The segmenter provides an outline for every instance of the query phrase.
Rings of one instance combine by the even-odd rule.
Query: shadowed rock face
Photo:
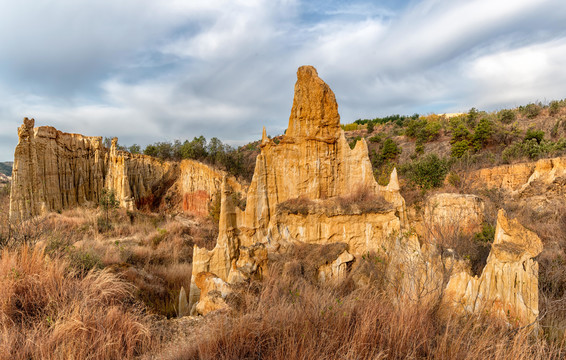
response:
[[[516,219],[508,219],[504,210],[500,210],[498,214],[496,232],[491,252],[488,258],[487,263],[480,277],[473,277],[464,272],[458,273],[451,277],[445,291],[443,302],[450,308],[456,311],[474,313],[482,313],[492,315],[514,325],[526,325],[536,322],[538,314],[538,264],[533,258],[542,252],[543,245],[538,236],[520,225]]]
[[[14,153],[13,177],[10,201],[10,217],[13,222],[21,221],[52,211],[58,211],[91,203],[98,204],[103,188],[113,190],[121,206],[128,209],[141,208],[154,209],[165,205],[180,206],[184,211],[199,215],[206,215],[212,198],[219,191],[224,173],[192,160],[184,160],[180,163],[163,161],[141,154],[132,154],[117,149],[117,139],[113,139],[110,149],[103,146],[101,137],[90,137],[77,134],[64,133],[48,126],[34,128],[34,120],[26,118],[18,130],[19,142]],[[230,185],[237,191],[242,190],[240,185],[234,178],[228,178]],[[171,204],[163,204],[166,197],[170,199]]]

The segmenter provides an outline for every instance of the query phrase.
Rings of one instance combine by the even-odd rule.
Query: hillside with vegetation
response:
[[[448,175],[451,182],[457,185],[459,173],[482,168],[559,156],[566,154],[566,100],[553,101],[548,104],[532,103],[513,109],[507,109],[491,112],[482,111],[472,108],[468,113],[444,115],[437,114],[404,116],[397,115],[372,119],[360,119],[342,126],[352,147],[363,137],[368,144],[370,155],[376,178],[383,183],[393,167],[397,166],[406,186],[425,190],[441,186]],[[434,168],[435,176],[431,176]]]

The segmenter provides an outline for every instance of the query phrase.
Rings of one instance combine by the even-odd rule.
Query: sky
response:
[[[25,117],[35,117],[36,126],[51,125],[62,131],[94,136],[117,137],[122,145],[191,139],[196,136],[215,137],[235,146],[259,139],[263,125],[271,136],[281,134],[287,126],[297,68],[302,65],[313,65],[336,94],[342,123],[394,114],[465,112],[474,107],[488,112],[538,101],[545,102],[566,97],[566,0],[386,0],[382,1],[250,0],[0,0],[0,161],[11,161],[17,141],[17,128]]]

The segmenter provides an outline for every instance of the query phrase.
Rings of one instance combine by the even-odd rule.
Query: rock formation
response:
[[[103,146],[101,137],[91,137],[75,134],[64,133],[48,126],[34,128],[34,119],[26,119],[18,130],[19,142],[15,150],[13,169],[13,177],[10,201],[10,217],[12,221],[20,221],[52,211],[58,211],[90,203],[98,203],[103,188],[113,190],[121,206],[128,209],[141,208],[156,208],[163,205],[166,199],[188,212],[206,216],[211,200],[219,191],[224,172],[216,170],[196,161],[184,160],[179,164],[160,160],[142,154],[131,154],[117,149],[117,139],[113,139],[110,150]],[[228,178],[229,182],[234,189],[241,192],[241,185],[233,178]]]
[[[366,188],[393,203],[403,224],[406,220],[403,199],[399,193],[396,171],[392,174],[392,183],[385,187],[379,186],[374,178],[365,140],[358,141],[354,149],[350,149],[343,132],[340,128],[338,108],[333,91],[319,78],[315,69],[309,65],[298,68],[293,104],[287,131],[280,143],[276,144],[264,135],[261,142],[261,153],[257,156],[254,174],[247,196],[246,212],[240,222],[241,227],[248,237],[243,239],[244,245],[264,240],[278,204],[293,198],[303,197],[313,200],[330,198],[350,194],[355,188]]]
[[[566,157],[557,157],[559,158],[543,159],[533,162],[499,166],[491,168],[480,169],[472,173],[472,179],[475,186],[483,186],[487,188],[495,188],[508,190],[512,192],[520,192],[525,190],[529,185],[537,180],[548,185],[560,177],[566,177]]]
[[[104,184],[106,169],[105,162],[106,150],[102,144],[102,137],[88,137],[76,134],[63,133],[52,127],[45,127],[34,128],[34,119],[25,118],[23,124],[18,130],[19,142],[15,150],[10,205],[10,217],[12,221],[24,220],[49,211],[57,211],[91,202],[97,202]]]
[[[195,307],[193,314],[198,315],[205,315],[213,311],[230,308],[226,302],[226,298],[233,293],[230,285],[212,273],[206,272],[201,272],[195,277],[195,282],[200,291],[200,297],[198,302]]]
[[[365,140],[358,141],[354,149],[350,148],[340,127],[338,108],[333,91],[320,79],[313,66],[303,66],[298,69],[293,103],[287,131],[280,143],[276,144],[267,137],[264,129],[253,177],[247,194],[246,209],[243,213],[231,203],[229,186],[225,186],[222,198],[220,233],[215,249],[211,251],[195,247],[193,258],[193,276],[189,302],[193,304],[201,297],[194,278],[201,272],[212,272],[224,281],[242,280],[242,276],[235,276],[241,246],[248,247],[260,243],[271,245],[282,242],[309,242],[322,244],[340,241],[348,243],[353,254],[361,254],[381,247],[406,225],[405,202],[400,194],[396,170],[391,175],[391,180],[387,187],[378,185],[374,178]],[[278,210],[278,205],[289,200],[303,198],[309,201],[320,202],[350,194],[357,189],[363,189],[370,196],[389,202],[389,207],[367,213],[327,213],[318,211],[296,214]],[[337,265],[337,275],[341,265]]]
[[[318,278],[319,282],[326,282],[340,280],[344,279],[347,276],[348,268],[353,262],[356,258],[351,254],[345,250],[332,262],[319,267],[318,272]]]
[[[432,236],[438,238],[443,234],[458,235],[458,233],[465,233],[472,234],[481,230],[481,226],[484,220],[484,202],[477,196],[468,194],[440,193],[431,196],[427,198],[424,209],[424,221],[426,229]]]
[[[190,310],[187,298],[186,292],[184,288],[182,286],[179,294],[178,309],[178,317],[188,316],[190,314]]]
[[[450,309],[462,312],[487,314],[504,320],[513,325],[526,325],[535,323],[538,315],[538,263],[532,259],[542,251],[542,243],[536,234],[526,229],[515,219],[508,219],[504,210],[500,210],[498,214],[495,237],[489,257],[480,277],[473,277],[466,272],[462,272],[452,275],[445,290],[443,301]]]
[[[108,155],[107,170],[105,180],[105,187],[114,190],[117,199],[122,207],[132,210],[136,208],[145,208],[143,207],[155,208],[165,193],[179,177],[179,168],[178,164],[159,160],[152,157],[140,154],[132,154],[128,152],[117,150],[117,138],[114,138]]]

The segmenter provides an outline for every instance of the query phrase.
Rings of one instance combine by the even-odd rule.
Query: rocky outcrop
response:
[[[404,200],[400,194],[396,170],[391,175],[389,186],[380,186],[375,181],[365,140],[358,141],[354,149],[350,148],[340,127],[340,119],[334,94],[327,84],[322,81],[313,66],[303,66],[298,69],[292,108],[287,131],[278,145],[267,137],[264,129],[260,147],[261,151],[257,158],[253,177],[247,193],[246,208],[243,213],[231,203],[228,186],[222,196],[220,233],[216,247],[211,251],[195,248],[193,258],[193,272],[195,276],[201,272],[212,272],[224,281],[242,280],[241,276],[235,276],[241,247],[249,247],[259,243],[272,245],[283,242],[307,242],[323,244],[339,241],[346,242],[353,254],[360,254],[380,247],[407,225]],[[357,189],[366,189],[368,196],[390,203],[388,208],[370,213],[358,212],[311,212],[295,214],[278,210],[278,205],[292,199],[305,199],[316,202],[350,195]],[[199,298],[199,289],[192,278],[190,303],[194,304]],[[334,264],[338,275],[343,266]],[[321,272],[332,278],[328,269]]]
[[[162,161],[146,155],[138,154],[132,154],[128,152],[117,150],[117,138],[114,138],[108,154],[107,169],[105,181],[105,187],[114,191],[117,199],[121,206],[130,210],[146,208],[152,209],[158,207],[164,194],[175,182],[179,176],[180,170],[177,163]]]
[[[261,143],[261,153],[257,156],[254,174],[247,196],[247,204],[244,216],[240,222],[246,233],[251,236],[242,240],[245,245],[264,240],[278,204],[293,198],[303,197],[313,200],[330,198],[349,194],[356,188],[367,188],[394,204],[403,224],[406,222],[403,198],[400,196],[396,173],[392,174],[393,182],[386,187],[379,186],[374,178],[365,140],[358,141],[354,149],[350,148],[340,127],[338,109],[334,94],[327,84],[322,81],[313,67],[305,66],[298,68],[293,104],[287,131],[280,143],[276,144],[264,134]]]
[[[495,237],[489,257],[480,277],[473,277],[465,272],[456,273],[450,279],[444,293],[443,302],[449,308],[459,312],[486,314],[502,319],[513,325],[526,325],[535,323],[538,315],[538,263],[532,259],[541,252],[543,247],[542,243],[538,236],[520,225],[516,219],[508,219],[504,210],[500,210],[498,214]]]
[[[224,172],[216,170],[200,162],[192,160],[183,160],[180,164],[179,178],[176,185],[182,197],[182,210],[194,214],[205,216],[209,214],[209,206],[213,199],[220,194],[221,186],[223,178],[226,174]],[[241,193],[243,189],[240,183],[233,177],[226,177],[228,184],[234,192]]]
[[[197,276],[201,273],[212,273],[224,281],[240,282],[252,277],[258,277],[263,273],[267,260],[267,253],[262,245],[253,246],[246,248],[241,248],[237,223],[237,218],[240,211],[235,205],[232,198],[232,190],[225,177],[222,183],[220,219],[219,224],[219,235],[215,246],[211,251],[195,246],[193,250],[193,264],[189,302],[192,308],[201,296],[201,291],[196,283]]]
[[[198,303],[196,303],[195,308],[192,312],[195,315],[205,315],[211,312],[219,310],[229,309],[229,306],[226,301],[227,297],[233,293],[231,286],[227,283],[212,273],[206,272],[201,272],[196,276],[195,281],[196,286],[200,289],[200,295]]]
[[[14,153],[13,177],[10,201],[10,220],[16,222],[52,211],[58,211],[91,203],[97,204],[104,188],[112,190],[121,206],[128,209],[171,207],[179,208],[187,212],[199,215],[207,215],[210,204],[219,191],[222,179],[226,174],[196,161],[185,160],[180,163],[159,160],[149,156],[118,150],[116,138],[109,149],[104,146],[101,137],[89,137],[77,134],[64,133],[48,126],[34,128],[34,119],[25,118],[22,126],[18,129],[19,141]],[[241,191],[241,185],[233,178],[228,178],[228,182],[237,191]]]
[[[453,234],[466,233],[471,234],[481,230],[481,226],[484,220],[484,204],[482,199],[477,196],[469,194],[439,193],[431,196],[426,200],[424,210],[424,227],[433,237],[438,238],[445,234]]]
[[[188,316],[190,314],[190,310],[187,298],[186,292],[184,288],[182,286],[179,294],[178,309],[178,317]]]
[[[51,211],[59,211],[71,207],[83,205],[89,202],[97,202],[103,188],[106,171],[105,161],[106,150],[102,143],[102,137],[88,137],[76,134],[63,133],[52,127],[45,127],[34,128],[34,119],[25,118],[23,123],[18,130],[19,142],[15,150],[10,201],[10,217],[13,222],[24,220]]]
[[[512,192],[522,192],[531,184],[538,180],[538,181],[548,185],[560,177],[566,177],[566,157],[557,157],[559,158],[542,159],[535,162],[514,164],[482,169],[472,173],[472,178],[474,186],[482,186],[488,188],[495,188],[508,190]]]
[[[345,279],[348,274],[348,270],[351,265],[356,258],[345,249],[333,262],[325,264],[318,268],[318,281],[322,283],[333,281],[337,281]]]
[[[324,244],[336,242],[347,243],[351,254],[362,255],[370,251],[376,251],[385,246],[394,238],[399,235],[401,227],[399,218],[395,216],[394,209],[383,213],[341,214],[330,216],[323,213],[300,214],[280,213],[273,220],[274,225],[271,229],[271,236],[277,241],[284,241],[291,242],[298,241],[307,243]]]

